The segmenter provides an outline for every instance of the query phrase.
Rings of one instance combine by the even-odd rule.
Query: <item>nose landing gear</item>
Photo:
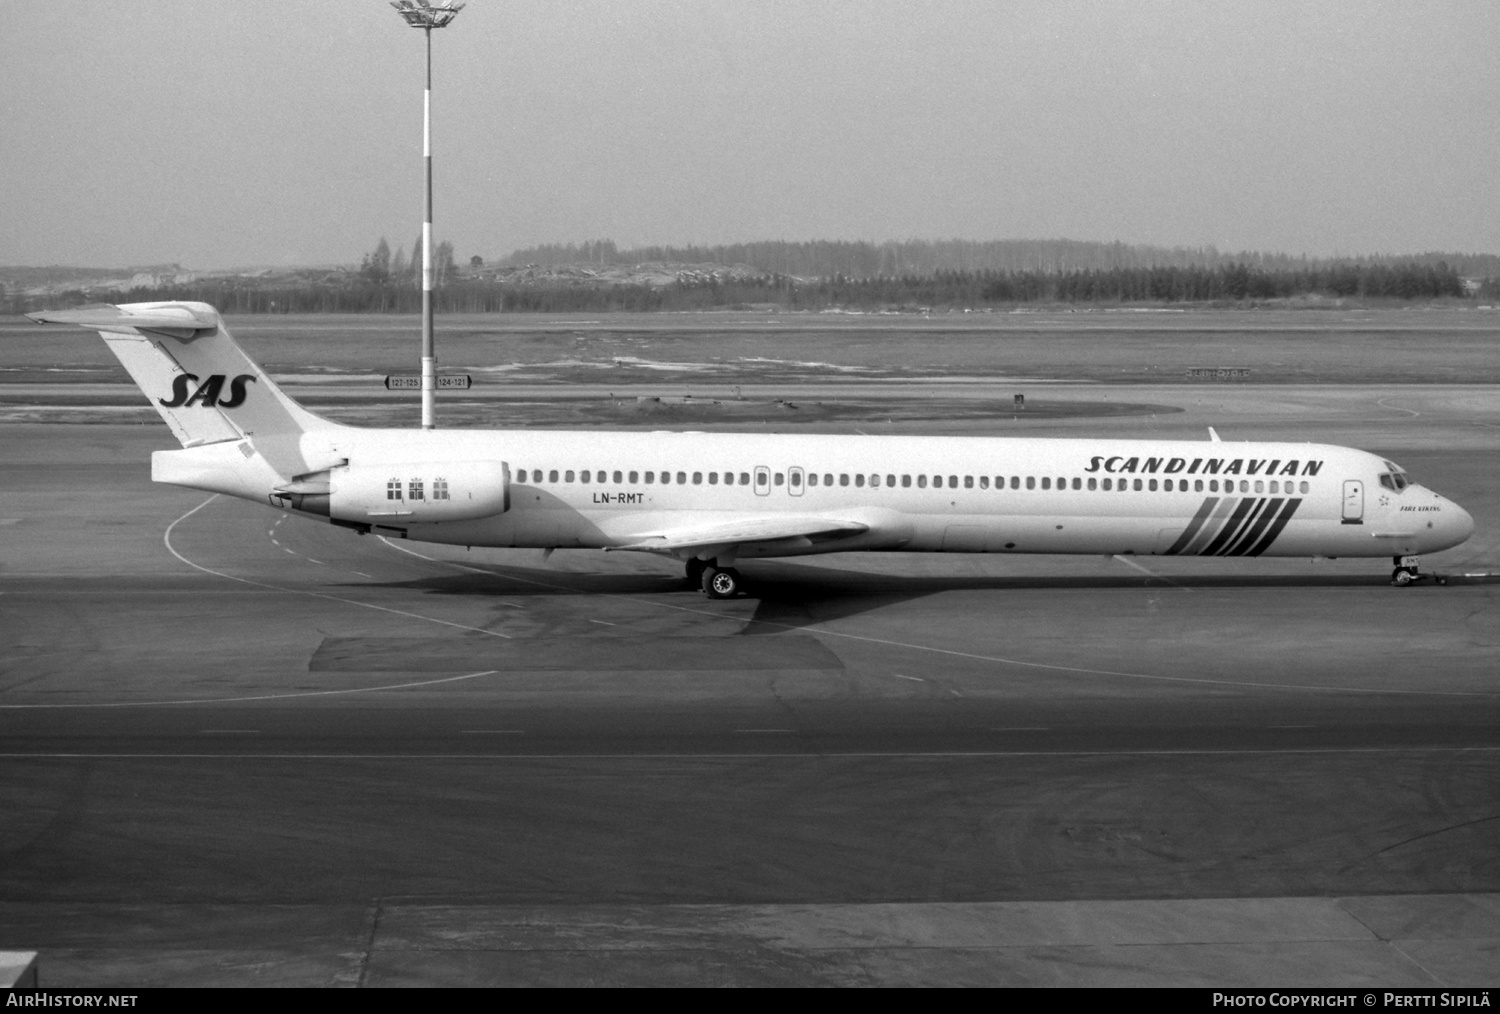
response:
[[[1403,587],[1411,584],[1423,578],[1419,571],[1419,557],[1413,556],[1400,556],[1392,557],[1395,567],[1392,573],[1391,581],[1393,585]]]

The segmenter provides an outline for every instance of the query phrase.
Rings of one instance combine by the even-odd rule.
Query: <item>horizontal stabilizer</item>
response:
[[[793,516],[750,517],[735,521],[685,528],[673,528],[631,544],[613,547],[620,550],[649,551],[673,551],[705,546],[734,545],[798,538],[832,537],[857,535],[870,530],[865,523],[802,515]]]
[[[69,324],[104,331],[127,333],[138,331],[160,332],[179,339],[190,339],[202,332],[215,330],[221,324],[217,312],[208,307],[164,304],[153,304],[149,310],[136,310],[111,304],[98,304],[75,309],[39,312],[25,315],[37,323]]]

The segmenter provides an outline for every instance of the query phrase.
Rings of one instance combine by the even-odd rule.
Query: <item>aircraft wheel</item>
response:
[[[696,558],[692,558],[686,561],[686,577],[691,587],[701,587],[703,583],[704,572],[707,565],[705,561]]]
[[[1393,571],[1392,578],[1392,583],[1397,586],[1406,586],[1412,583],[1417,577],[1409,568],[1399,567]]]
[[[727,599],[735,597],[741,593],[741,579],[737,571],[732,568],[721,569],[710,567],[703,571],[702,588],[710,599]]]

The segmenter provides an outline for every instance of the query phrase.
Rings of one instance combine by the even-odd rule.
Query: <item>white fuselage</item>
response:
[[[510,478],[506,510],[490,517],[452,522],[410,521],[397,509],[359,520],[415,540],[478,546],[640,548],[640,541],[760,516],[808,516],[858,524],[866,530],[824,539],[785,538],[743,542],[733,553],[740,558],[855,550],[1172,555],[1398,556],[1432,552],[1459,544],[1473,531],[1473,521],[1461,506],[1409,482],[1395,465],[1362,450],[1308,443],[524,430],[369,430],[339,427],[302,436],[304,457],[376,468],[390,462],[392,486],[430,488],[449,462],[504,461]],[[223,489],[264,501],[265,489]]]

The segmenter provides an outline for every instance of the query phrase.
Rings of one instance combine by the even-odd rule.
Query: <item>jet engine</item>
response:
[[[295,509],[349,522],[391,525],[472,520],[501,514],[509,508],[509,468],[500,461],[449,461],[342,465],[296,477],[292,482],[278,487],[272,497]]]

